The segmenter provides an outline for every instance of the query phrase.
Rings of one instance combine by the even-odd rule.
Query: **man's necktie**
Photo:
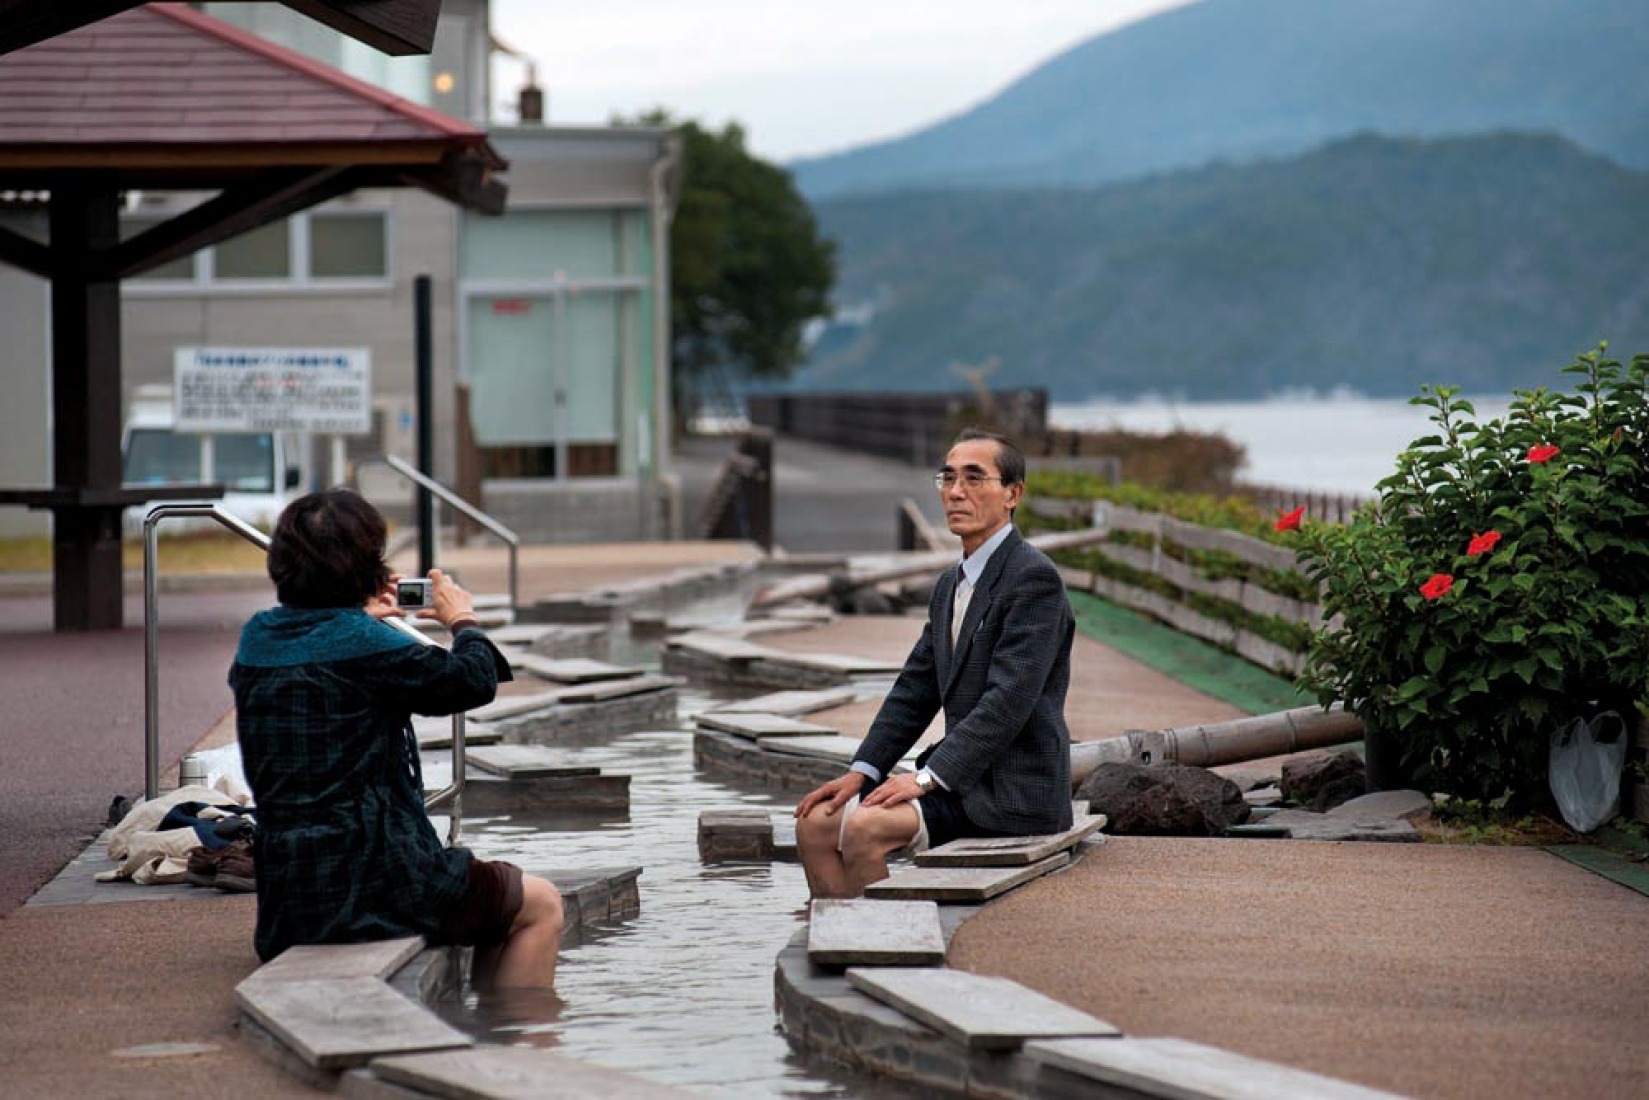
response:
[[[951,640],[954,648],[958,640],[961,624],[965,616],[972,595],[973,587],[964,574],[959,577],[955,592],[951,628]]]

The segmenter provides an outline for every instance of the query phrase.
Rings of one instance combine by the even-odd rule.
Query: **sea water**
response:
[[[1133,401],[1101,400],[1050,405],[1049,422],[1058,429],[1114,429],[1158,433],[1179,429],[1221,434],[1245,448],[1248,460],[1237,476],[1248,483],[1347,493],[1372,493],[1376,483],[1394,471],[1397,455],[1414,440],[1433,431],[1428,408],[1412,405],[1405,399],[1374,398],[1340,393],[1326,396],[1291,396],[1251,402],[1193,402],[1152,398]],[[1510,403],[1504,398],[1470,398],[1480,420],[1504,416]]]

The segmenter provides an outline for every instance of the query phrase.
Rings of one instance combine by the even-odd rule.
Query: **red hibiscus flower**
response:
[[[1491,530],[1475,536],[1471,540],[1466,551],[1468,555],[1474,556],[1488,552],[1503,538],[1499,532]]]
[[[1278,532],[1299,529],[1305,510],[1305,506],[1300,506],[1286,513],[1281,513],[1275,523],[1275,528]]]
[[[1537,464],[1545,463],[1559,454],[1561,450],[1558,446],[1547,444],[1537,444],[1531,447],[1527,455],[1527,459],[1530,463]]]
[[[1421,595],[1428,600],[1435,600],[1440,598],[1451,590],[1454,580],[1452,575],[1438,573],[1431,576],[1420,588]]]

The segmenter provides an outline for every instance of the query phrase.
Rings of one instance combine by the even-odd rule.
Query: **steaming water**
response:
[[[585,816],[465,818],[463,842],[485,857],[512,860],[530,872],[641,865],[639,916],[604,929],[563,953],[556,998],[526,996],[501,1007],[469,1005],[451,1014],[455,1023],[491,1041],[553,1047],[572,1056],[715,1097],[830,1097],[897,1098],[917,1095],[900,1086],[794,1056],[777,1027],[773,990],[774,956],[804,923],[807,890],[799,865],[700,865],[696,846],[699,811],[747,806],[788,810],[796,798],[694,771],[691,741],[694,715],[726,697],[684,689],[678,729],[590,736],[554,744],[569,747],[570,761],[632,776],[630,813],[614,819]],[[442,781],[440,752],[426,754],[427,780]]]

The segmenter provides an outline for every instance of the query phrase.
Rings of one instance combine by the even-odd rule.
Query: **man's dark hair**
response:
[[[1022,451],[1006,436],[974,427],[968,427],[959,432],[952,445],[979,440],[991,441],[997,445],[997,458],[998,472],[1004,487],[1023,483],[1026,475],[1026,460]]]
[[[348,489],[332,489],[305,495],[286,507],[278,519],[267,556],[267,568],[282,605],[308,609],[358,607],[383,590],[391,575],[384,557],[388,526],[376,507]]]

